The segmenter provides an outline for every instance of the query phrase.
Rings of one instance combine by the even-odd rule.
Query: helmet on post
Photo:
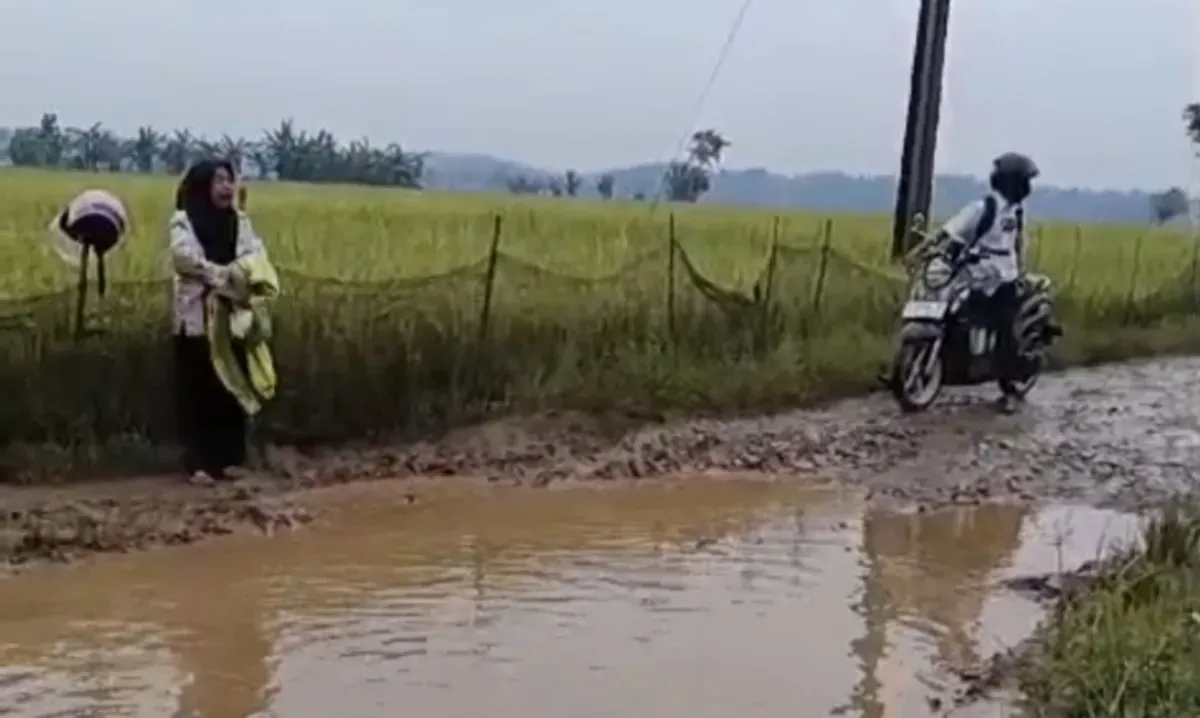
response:
[[[129,222],[127,212],[121,200],[111,193],[103,190],[88,190],[75,197],[52,221],[49,227],[51,245],[63,260],[73,265],[79,264],[84,247],[99,255],[103,255],[118,245],[128,230]]]
[[[104,190],[86,190],[78,195],[51,220],[48,229],[48,242],[60,258],[70,265],[78,267],[86,274],[86,265],[88,257],[94,257],[97,269],[99,294],[104,295],[106,283],[104,268],[104,256],[121,243],[129,229],[128,214],[122,201],[114,194]]]

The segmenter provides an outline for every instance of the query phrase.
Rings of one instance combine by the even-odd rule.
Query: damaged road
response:
[[[811,478],[863,489],[874,500],[924,508],[996,500],[1071,500],[1135,511],[1192,489],[1200,458],[1200,358],[1176,358],[1069,371],[1045,377],[1019,415],[1000,415],[993,409],[994,387],[948,391],[929,413],[902,417],[888,396],[881,394],[769,417],[723,421],[710,419],[651,425],[627,419],[605,419],[560,413],[505,419],[453,432],[440,440],[401,447],[330,451],[313,457],[282,449],[268,451],[264,475],[227,486],[200,489],[166,477],[67,487],[0,487],[0,557],[12,564],[182,543],[240,531],[271,532],[307,522],[312,517],[302,490],[376,478],[409,481],[414,501],[428,481],[451,476],[532,486],[705,473]]]

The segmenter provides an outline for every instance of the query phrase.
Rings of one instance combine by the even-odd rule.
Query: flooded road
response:
[[[1084,508],[958,507],[922,514],[894,514],[849,494],[787,482],[706,482],[697,479],[625,489],[447,490],[413,497],[379,484],[344,488],[315,528],[270,539],[232,537],[186,548],[109,558],[68,568],[58,566],[0,582],[0,714],[36,718],[75,716],[193,716],[200,718],[375,716],[542,718],[809,716],[836,714],[867,717],[936,715],[927,700],[953,689],[953,669],[970,666],[1028,633],[1040,616],[1031,602],[996,586],[1005,577],[1070,568],[1097,556],[1102,544],[1129,536],[1134,522],[1124,515]]]
[[[662,421],[626,416],[597,416],[557,411],[501,418],[424,441],[393,446],[331,448],[307,453],[285,447],[268,447],[261,475],[226,487],[183,487],[175,475],[106,483],[0,487],[0,567],[73,560],[86,555],[192,543],[234,532],[273,533],[289,530],[324,512],[324,504],[303,498],[310,489],[382,479],[420,495],[446,478],[536,488],[630,480],[654,484],[671,476],[752,474],[807,483],[826,482],[862,492],[875,504],[899,508],[960,506],[998,499],[1019,502],[1072,502],[1136,511],[1152,509],[1195,489],[1200,479],[1200,359],[1192,356],[1073,370],[1045,377],[1020,413],[1000,416],[994,408],[994,387],[949,391],[928,413],[900,417],[890,396],[880,394],[832,403],[823,407],[754,418]]]

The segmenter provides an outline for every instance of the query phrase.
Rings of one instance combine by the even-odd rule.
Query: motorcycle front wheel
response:
[[[906,413],[913,413],[923,411],[933,404],[939,395],[944,382],[944,368],[937,341],[921,341],[919,342],[906,342],[900,346],[893,360],[891,390],[902,411]]]

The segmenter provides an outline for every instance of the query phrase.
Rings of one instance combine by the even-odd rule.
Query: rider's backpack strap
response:
[[[984,199],[984,208],[974,232],[973,242],[977,242],[991,230],[995,223],[998,210],[998,203],[994,196],[989,194]]]
[[[1023,258],[1023,248],[1025,220],[1023,207],[1019,206],[1015,212],[1016,229],[1015,244],[1015,249],[1018,261],[1021,262]]]

